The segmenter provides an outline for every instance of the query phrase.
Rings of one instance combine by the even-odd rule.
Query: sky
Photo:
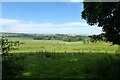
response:
[[[0,32],[4,32],[21,33],[30,33],[37,34],[35,33],[44,34],[77,34],[86,35],[99,34],[103,31],[102,30],[100,27],[94,26],[89,26],[84,19],[81,18],[81,13],[83,10],[83,6],[82,2],[75,2],[79,0],[71,0],[73,1],[65,2],[2,2],[2,17],[0,17],[0,26],[2,26],[2,29],[1,27]]]

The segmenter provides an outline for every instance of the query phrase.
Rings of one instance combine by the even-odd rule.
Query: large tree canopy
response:
[[[82,12],[82,18],[86,20],[88,24],[92,26],[93,25],[98,25],[98,27],[102,27],[102,29],[105,33],[107,41],[113,42],[113,44],[117,44],[120,45],[120,2],[83,2],[84,8],[84,10]]]

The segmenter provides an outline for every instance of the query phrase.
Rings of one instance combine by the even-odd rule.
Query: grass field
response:
[[[114,58],[118,58],[118,55],[112,54],[104,54],[98,53],[94,54],[84,53],[52,53],[44,52],[42,53],[21,53],[13,54],[13,57],[20,56],[18,57],[24,56],[24,58],[22,58],[22,61],[17,59],[18,60],[13,62],[18,63],[24,64],[23,65],[24,69],[25,68],[22,73],[19,77],[21,76],[25,78],[94,78],[98,77],[98,74],[96,74],[97,69],[100,65],[100,68],[98,70],[100,69],[99,73],[103,71],[103,73],[108,72],[110,72],[109,68],[114,65],[110,64],[109,66],[109,62],[112,60],[109,60],[109,57],[112,56]],[[103,62],[98,65],[98,62],[102,60],[104,60],[104,62]],[[104,71],[104,67],[106,68],[106,64],[108,69],[106,69]],[[116,66],[112,68],[114,69],[117,68]],[[12,66],[14,65],[10,65],[8,66]],[[19,68],[17,71],[19,72]],[[111,74],[113,74],[112,72]],[[16,68],[15,69],[16,71]]]
[[[14,76],[15,75],[11,75],[15,77],[30,78],[95,78],[99,76],[105,77],[108,76],[110,77],[111,75],[114,76],[119,73],[119,66],[120,68],[119,61],[119,54],[115,52],[118,50],[118,45],[113,45],[109,43],[103,42],[92,43],[74,42],[65,42],[57,40],[35,40],[28,38],[9,38],[9,40],[18,41],[25,43],[25,44],[18,46],[18,48],[17,50],[13,50],[10,52],[12,56],[12,58],[10,58],[10,61],[12,61],[12,65],[11,63],[7,63],[9,64],[9,67],[5,68],[5,71],[9,71],[11,69],[11,71],[21,72],[20,71],[20,67],[18,67],[20,65],[24,65],[22,66],[24,69],[20,75]],[[15,66],[12,66],[17,64],[18,62],[17,69]],[[24,56],[24,58],[20,58],[23,56]]]
[[[25,43],[26,44],[24,44],[18,47],[20,48],[17,50],[12,51],[12,53],[15,52],[15,53],[28,52],[80,52],[95,53],[97,52],[102,53],[116,53],[117,49],[118,51],[118,47],[117,45],[113,45],[109,43],[103,42],[91,43],[75,42],[67,42],[56,40],[35,40],[28,38],[11,38],[11,40],[16,40],[14,41],[18,40]]]

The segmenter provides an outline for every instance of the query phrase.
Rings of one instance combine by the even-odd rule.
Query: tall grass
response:
[[[110,78],[119,77],[119,71],[120,71],[119,67],[120,67],[119,63],[120,59],[120,55],[108,54],[104,54],[98,53],[94,54],[86,53],[60,53],[54,52],[56,53],[48,52],[40,52],[34,53],[30,52],[32,53],[22,53],[18,54],[18,53],[11,54],[15,57],[10,58],[10,62],[13,61],[12,63],[16,63],[20,65],[20,64],[23,66],[17,66],[15,67],[12,65],[7,66],[9,65],[4,66],[4,72],[8,72],[7,71],[11,72],[11,75],[15,77],[26,78]],[[24,67],[24,70],[20,74],[16,76],[12,71],[17,71],[21,70],[22,67]],[[20,58],[23,56],[24,56],[24,58]],[[8,73],[7,76],[9,76]]]

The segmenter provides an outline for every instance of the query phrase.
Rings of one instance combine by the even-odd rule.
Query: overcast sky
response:
[[[0,24],[2,27],[1,33],[2,32],[11,32],[26,33],[30,33],[55,34],[86,34],[84,35],[91,34],[98,34],[102,32],[102,29],[99,27],[93,26],[89,26],[84,19],[81,18],[81,13],[83,9],[83,5],[82,2],[75,2],[80,0],[71,0],[68,2],[3,2],[2,5],[2,17],[0,17]]]

